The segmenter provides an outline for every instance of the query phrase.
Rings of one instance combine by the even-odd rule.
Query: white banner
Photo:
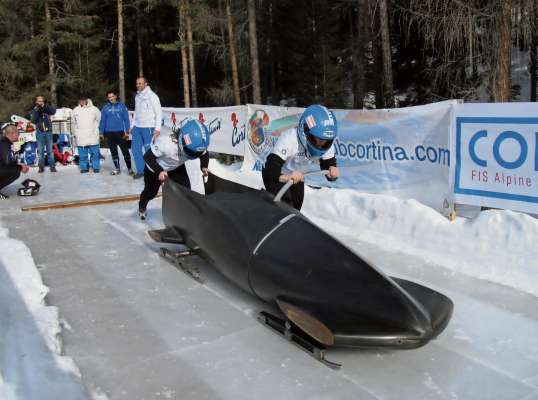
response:
[[[366,192],[391,194],[403,198],[413,198],[439,209],[449,195],[449,173],[450,161],[449,136],[452,107],[458,102],[454,100],[422,106],[382,110],[334,110],[338,123],[338,138],[334,141],[338,164],[341,168],[341,178],[331,185],[322,177],[307,182],[319,185],[358,189]],[[296,126],[303,109],[252,105],[248,105],[248,125],[247,134],[248,142],[243,169],[259,171],[271,149],[273,144],[284,130]]]
[[[171,131],[174,127],[179,127],[189,118],[196,119],[203,123],[208,127],[210,135],[210,142],[209,151],[234,155],[244,155],[246,134],[245,130],[246,112],[247,106],[233,106],[231,107],[195,108],[163,108],[163,130],[167,130]]]
[[[451,179],[456,202],[466,204],[516,210],[538,214],[538,105],[534,103],[490,103],[486,104],[469,103],[456,105],[451,143],[455,160],[455,165]]]

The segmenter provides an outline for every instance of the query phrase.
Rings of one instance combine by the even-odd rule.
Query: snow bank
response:
[[[306,187],[302,212],[318,225],[340,239],[352,248],[355,240],[371,243],[389,251],[405,253],[420,257],[435,265],[460,273],[508,286],[538,296],[538,229],[538,220],[525,214],[500,210],[490,210],[482,212],[475,219],[457,218],[453,223],[433,209],[414,200],[403,200],[389,195],[361,193],[351,189],[313,189]],[[253,187],[262,187],[260,173],[243,173],[235,166],[228,167],[215,163],[210,165],[210,169],[219,176]]]
[[[79,371],[71,358],[61,356],[61,343],[59,337],[61,331],[57,308],[45,306],[44,301],[48,289],[43,283],[29,250],[22,242],[9,238],[7,229],[2,228],[0,220],[0,399],[7,400],[38,399],[83,399],[87,397],[81,384]]]
[[[348,243],[357,240],[368,242],[384,248],[421,257],[432,263],[454,271],[508,286],[538,296],[538,224],[538,220],[524,214],[501,210],[490,210],[482,212],[474,219],[457,218],[453,223],[434,210],[414,200],[401,200],[390,196],[366,194],[347,189],[325,189],[315,190],[307,188],[302,212],[316,223]]]

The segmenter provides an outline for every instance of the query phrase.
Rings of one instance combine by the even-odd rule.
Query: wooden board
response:
[[[22,211],[38,211],[54,209],[67,208],[80,207],[98,205],[132,201],[139,200],[140,195],[124,195],[122,196],[117,196],[97,198],[90,199],[72,200],[60,202],[38,204],[21,208]],[[159,197],[163,194],[159,193],[156,197]]]

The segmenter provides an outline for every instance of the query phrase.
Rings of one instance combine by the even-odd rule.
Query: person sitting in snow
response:
[[[310,105],[302,114],[298,126],[284,131],[275,144],[271,153],[268,157],[262,170],[262,176],[265,188],[269,192],[275,195],[290,178],[294,184],[286,193],[282,200],[299,210],[301,209],[304,197],[304,177],[302,173],[296,170],[289,174],[283,174],[283,165],[292,158],[304,158],[310,161],[319,161],[321,170],[328,170],[327,179],[334,182],[339,176],[333,144],[338,132],[336,119],[333,113],[323,106],[319,105]]]
[[[79,99],[79,105],[73,110],[72,117],[72,123],[73,136],[75,137],[79,156],[79,165],[81,174],[89,172],[88,154],[90,156],[91,167],[94,173],[99,173],[100,169],[100,160],[99,141],[100,137],[99,133],[100,113],[99,109],[93,105],[92,101],[86,96],[82,95]]]
[[[12,144],[19,140],[19,133],[17,127],[13,125],[8,125],[4,130],[3,135],[0,139],[0,189],[2,189],[10,184],[19,178],[21,173],[27,173],[30,168],[26,165],[18,162],[12,150]],[[0,193],[0,200],[6,199],[10,196]]]
[[[143,221],[146,217],[146,206],[157,194],[160,186],[169,178],[175,182],[190,189],[190,182],[185,165],[186,161],[200,158],[201,171],[204,176],[208,176],[209,155],[207,151],[209,144],[209,132],[205,125],[196,120],[191,120],[186,123],[176,132],[171,135],[160,135],[153,138],[149,149],[144,155],[145,166],[144,171],[144,188],[140,196],[139,205],[139,216]]]

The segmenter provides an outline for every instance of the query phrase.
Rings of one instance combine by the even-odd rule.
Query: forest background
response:
[[[536,62],[538,5],[536,0],[332,0],[0,0],[0,121],[7,120],[11,114],[24,114],[32,107],[34,95],[44,94],[54,105],[73,108],[81,94],[88,95],[98,107],[104,103],[106,90],[116,90],[131,109],[134,105],[135,77],[144,75],[165,106],[204,107],[251,103],[302,106],[318,102],[332,108],[388,108],[422,104],[452,98],[468,101],[536,101]]]

